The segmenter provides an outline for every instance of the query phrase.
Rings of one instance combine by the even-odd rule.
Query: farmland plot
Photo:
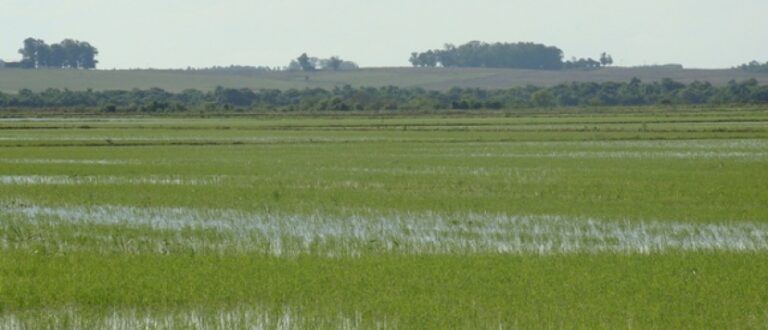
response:
[[[765,327],[768,323],[768,115],[763,110],[719,112],[507,117],[400,117],[380,118],[164,119],[0,120],[0,328],[307,328],[437,328],[594,327]]]

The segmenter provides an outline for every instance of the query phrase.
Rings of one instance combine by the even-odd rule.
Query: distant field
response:
[[[768,320],[768,108],[723,108],[704,111],[649,109],[641,113],[503,116],[175,118],[0,118],[0,328],[217,329],[250,328],[502,329],[515,328],[766,328]]]
[[[635,76],[646,82],[670,78],[680,82],[707,81],[715,85],[725,85],[730,79],[739,81],[754,78],[763,84],[768,83],[768,74],[751,73],[740,70],[712,70],[657,68],[607,68],[589,71],[542,71],[499,69],[419,68],[394,68],[368,69],[340,72],[317,72],[308,74],[300,72],[244,73],[223,73],[161,70],[111,71],[35,70],[0,69],[0,92],[13,92],[26,88],[38,91],[50,88],[77,90],[108,90],[158,87],[170,91],[180,91],[186,89],[213,90],[216,86],[253,89],[270,88],[280,89],[299,88],[331,88],[348,84],[354,86],[379,86],[422,87],[427,89],[444,90],[454,87],[497,89],[528,85],[548,86],[566,82],[579,81],[603,82],[608,81],[628,81]]]

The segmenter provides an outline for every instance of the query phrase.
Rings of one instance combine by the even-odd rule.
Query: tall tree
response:
[[[316,69],[315,65],[311,60],[309,56],[305,53],[302,53],[297,59],[297,60],[303,71],[315,71]]]
[[[613,63],[613,59],[611,55],[610,55],[605,52],[604,51],[601,55],[599,60],[601,65],[604,66],[612,65]]]
[[[73,68],[75,69],[80,67],[79,63],[80,51],[79,43],[72,39],[64,39],[60,44],[64,50],[64,60],[63,67]]]
[[[48,63],[49,66],[56,68],[60,68],[64,67],[64,64],[66,60],[66,52],[62,45],[58,44],[54,44],[50,46],[50,53]]]
[[[31,38],[28,38],[23,41],[23,48],[18,51],[22,56],[21,66],[25,68],[36,68],[41,66],[41,59],[40,57],[41,53],[41,49],[48,47],[43,40]],[[45,56],[46,51],[44,50],[42,52]],[[44,60],[42,62],[46,61]]]
[[[335,71],[339,70],[343,62],[344,62],[340,57],[336,56],[331,56],[327,61],[327,68],[331,69],[331,70]]]
[[[98,53],[98,50],[87,42],[79,42],[78,48],[79,52],[78,60],[80,68],[87,69],[94,69],[98,61],[94,59]]]
[[[413,65],[411,66],[417,67],[422,66],[420,61],[419,58],[419,53],[417,52],[412,52],[410,57],[409,60],[409,62]]]

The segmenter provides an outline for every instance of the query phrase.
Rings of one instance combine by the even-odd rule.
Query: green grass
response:
[[[561,115],[368,117],[144,118],[0,120],[0,327],[107,328],[224,328],[256,326],[291,328],[554,328],[762,328],[768,324],[768,177],[768,112],[761,108],[602,113]]]
[[[544,71],[472,68],[375,68],[351,71],[306,73],[302,72],[229,73],[200,72],[177,70],[99,70],[93,71],[0,69],[0,92],[15,92],[23,88],[39,91],[49,88],[77,90],[128,90],[136,88],[144,89],[155,87],[177,92],[187,89],[212,90],[219,86],[235,88],[250,88],[254,89],[269,88],[281,89],[298,88],[331,88],[344,85],[361,86],[381,86],[418,87],[437,90],[447,90],[453,87],[499,89],[529,85],[548,86],[575,81],[603,82],[612,81],[628,81],[635,77],[648,81],[659,81],[664,78],[671,78],[681,82],[707,81],[720,87],[731,80],[741,81],[754,78],[763,83],[768,82],[768,75],[732,69],[726,70],[712,70],[653,68],[605,68],[600,70]]]

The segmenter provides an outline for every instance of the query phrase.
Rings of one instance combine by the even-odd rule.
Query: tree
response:
[[[601,55],[599,60],[601,65],[604,66],[612,65],[613,64],[613,60],[611,55],[610,55],[605,52],[604,51]]]
[[[66,52],[64,48],[59,44],[53,44],[50,48],[50,53],[48,63],[49,66],[56,68],[60,68],[64,67],[64,64],[66,60]]]
[[[308,71],[306,72],[315,71],[316,69],[315,64],[314,64],[306,53],[302,53],[297,59],[297,60],[303,71]]]
[[[302,70],[302,67],[297,60],[291,60],[289,64],[286,69],[288,71],[298,71]]]
[[[419,53],[417,52],[412,52],[410,58],[409,57],[409,62],[415,67],[421,66],[421,64],[419,60]]]
[[[24,68],[36,68],[40,67],[40,61],[41,49],[48,47],[43,40],[31,38],[28,38],[23,41],[23,48],[18,51],[22,56],[21,65]],[[45,54],[46,52],[45,50],[41,51]]]
[[[768,62],[767,62],[763,64],[755,60],[753,60],[747,64],[743,64],[738,67],[739,68],[743,70],[758,73],[764,73],[768,72]]]
[[[98,50],[87,42],[77,42],[78,46],[78,67],[85,69],[94,69],[98,61],[94,58],[98,54]]]
[[[41,40],[38,45],[36,53],[37,61],[37,68],[44,67],[49,67],[50,63],[51,47]]]
[[[73,69],[79,68],[79,43],[72,39],[66,39],[61,42],[61,45],[64,50],[64,62],[62,67],[75,68]]]
[[[326,62],[326,66],[324,67],[335,71],[339,70],[343,62],[343,60],[337,56],[331,56]]]
[[[422,66],[430,67],[434,67],[437,65],[438,61],[438,57],[436,53],[431,50],[421,54],[420,53],[419,57],[420,62],[421,60]]]

